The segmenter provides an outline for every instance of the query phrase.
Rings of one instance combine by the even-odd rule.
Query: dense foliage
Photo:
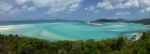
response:
[[[21,37],[17,35],[4,35],[0,34],[0,54],[149,54],[150,52],[150,32],[143,32],[143,36],[142,34],[141,39],[137,40],[138,41],[133,41],[134,38],[130,39],[129,39],[125,37],[121,37],[109,39],[97,41],[95,41],[92,39],[91,39],[84,41],[80,40],[74,41],[65,40],[61,41],[62,40],[58,41],[48,41],[40,39],[38,39],[30,37]]]
[[[141,23],[147,25],[149,25],[150,23],[150,18],[146,18],[146,19],[139,20],[129,21],[131,23]]]
[[[95,23],[106,22],[120,22],[114,19],[97,19],[99,20],[91,21],[89,22],[91,23]]]

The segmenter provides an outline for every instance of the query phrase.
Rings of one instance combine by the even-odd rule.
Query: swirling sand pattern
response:
[[[147,31],[147,29],[150,27],[139,24],[123,23],[119,22],[111,23],[113,22],[109,23],[107,23],[95,24],[97,25],[93,24],[86,23],[80,22],[60,22],[54,23],[54,22],[52,23],[40,23],[28,24],[12,25],[0,26],[0,33],[7,34],[15,34],[24,35],[26,36],[39,38],[49,40],[83,40],[92,39],[99,40],[109,38],[114,38],[118,36],[119,35],[125,35],[132,36],[137,34],[138,32]]]

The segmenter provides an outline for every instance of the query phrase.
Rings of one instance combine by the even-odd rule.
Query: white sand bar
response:
[[[14,28],[14,26],[0,26],[0,30],[8,30]]]

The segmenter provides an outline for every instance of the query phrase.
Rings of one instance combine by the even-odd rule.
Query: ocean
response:
[[[110,38],[115,38],[119,36],[126,36],[130,38],[131,37],[138,34],[139,32],[148,31],[149,29],[149,27],[145,25],[139,24],[130,23],[116,22],[106,22],[94,24],[85,22],[67,22],[59,21],[61,22],[57,21],[59,22],[45,22],[41,23],[40,21],[40,23],[36,22],[35,23],[23,22],[24,23],[19,22],[11,23],[13,22],[9,23],[4,22],[6,23],[0,23],[0,33],[3,34],[14,34],[14,35],[16,34],[24,36],[32,37],[48,40],[52,41],[59,40],[85,40],[89,39],[100,40]]]

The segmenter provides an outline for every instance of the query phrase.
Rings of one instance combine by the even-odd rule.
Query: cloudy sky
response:
[[[141,19],[150,17],[150,0],[0,0],[0,21],[7,20],[30,20],[47,19],[51,19],[49,20],[57,19],[74,20],[93,20],[103,18],[115,19],[117,18],[132,19]]]

